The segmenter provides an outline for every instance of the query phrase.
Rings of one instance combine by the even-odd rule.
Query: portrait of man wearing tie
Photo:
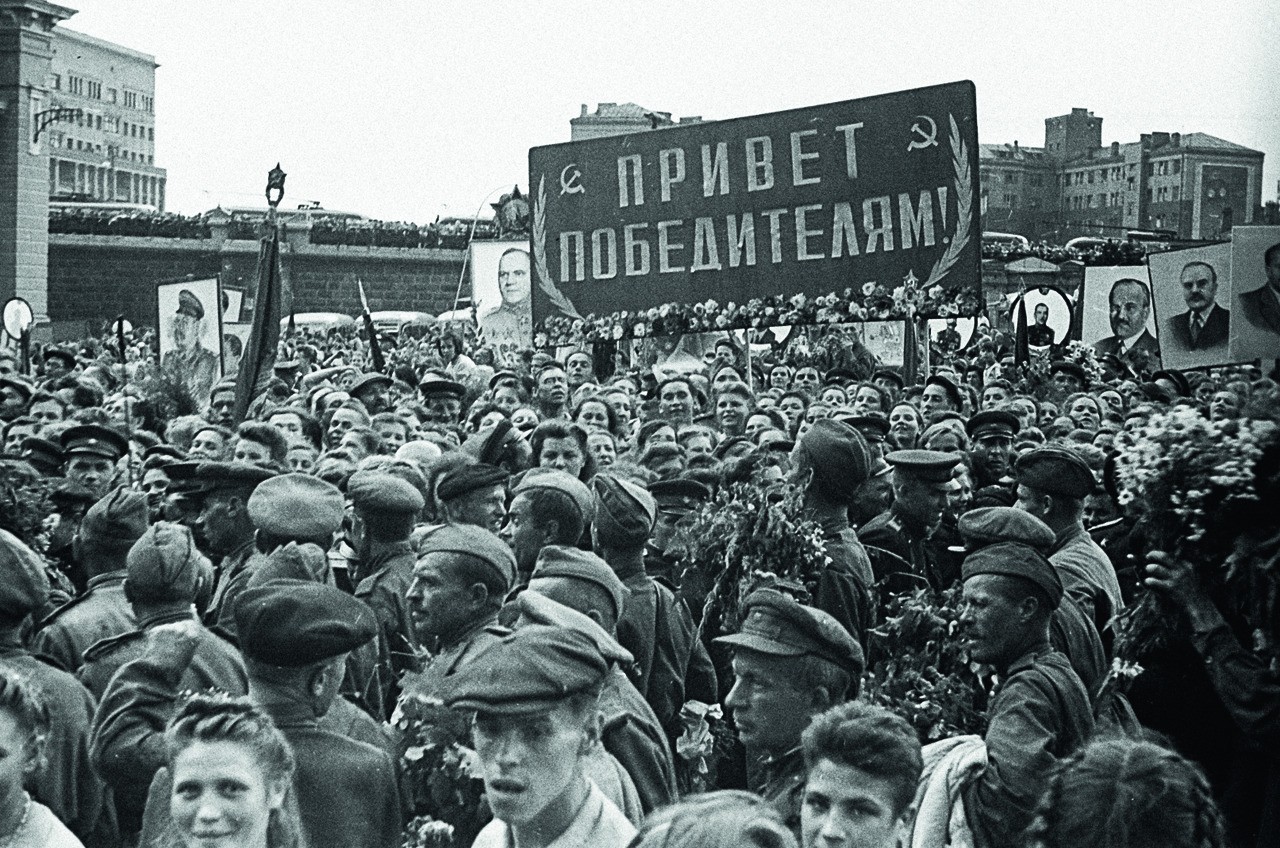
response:
[[[1151,294],[1146,284],[1138,279],[1126,277],[1115,281],[1109,293],[1109,319],[1112,335],[1101,339],[1094,343],[1095,352],[1100,356],[1113,354],[1136,371],[1152,371],[1161,369],[1159,345],[1153,334],[1146,328],[1151,312]]]
[[[1187,309],[1166,319],[1162,324],[1161,338],[1165,346],[1182,350],[1195,351],[1225,348],[1228,341],[1230,320],[1229,311],[1217,304],[1218,276],[1212,265],[1202,260],[1185,263],[1180,275],[1180,287]]]

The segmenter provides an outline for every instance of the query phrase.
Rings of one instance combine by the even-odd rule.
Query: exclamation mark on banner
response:
[[[948,214],[948,187],[940,185],[937,189],[942,226],[942,230],[945,234],[948,228],[947,220]],[[942,239],[943,243],[950,243],[950,236],[944,235]]]

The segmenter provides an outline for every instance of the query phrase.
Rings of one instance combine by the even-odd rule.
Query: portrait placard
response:
[[[1234,316],[1230,349],[1232,361],[1241,362],[1255,359],[1272,360],[1280,357],[1280,226],[1243,226],[1233,228],[1231,247],[1231,300]]]
[[[1031,350],[1043,351],[1054,345],[1061,345],[1066,342],[1071,329],[1072,318],[1071,303],[1066,294],[1056,287],[1033,288],[1016,297],[1010,312],[1010,319],[1015,331],[1018,325],[1018,308],[1025,309],[1028,345]]]
[[[1230,244],[1225,243],[1151,254],[1148,258],[1163,366],[1167,368],[1184,369],[1222,365],[1232,361],[1228,345],[1232,322],[1230,299],[1232,269]]]
[[[1116,355],[1123,364],[1137,372],[1152,372],[1161,368],[1160,350],[1151,295],[1148,267],[1139,265],[1126,266],[1092,266],[1085,268],[1081,342],[1091,345],[1098,356]]]
[[[530,265],[528,243],[524,241],[473,241],[469,248],[469,262],[472,297],[480,333],[485,343],[493,348],[500,364],[509,364],[518,351],[531,347],[533,342]]]
[[[161,367],[176,377],[187,389],[198,405],[207,402],[211,388],[222,377],[222,314],[219,279],[212,279],[157,284],[157,325]]]

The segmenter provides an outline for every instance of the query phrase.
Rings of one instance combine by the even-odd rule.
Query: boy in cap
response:
[[[587,777],[583,761],[600,742],[602,723],[597,701],[609,667],[593,639],[577,631],[531,624],[507,636],[481,653],[474,662],[449,678],[444,698],[446,705],[475,713],[473,736],[488,801],[495,817],[478,835],[472,848],[497,848],[525,844],[626,848],[636,831],[623,814]]]
[[[85,592],[61,607],[42,621],[32,643],[33,650],[54,660],[64,669],[73,673],[82,665],[84,652],[97,641],[134,630],[136,620],[123,592],[127,555],[134,542],[147,531],[148,516],[145,495],[120,487],[87,510],[71,543],[75,560],[89,577]]]
[[[468,524],[481,527],[496,534],[501,528],[506,512],[506,485],[509,475],[504,469],[485,463],[466,464],[445,473],[441,478],[436,488],[436,497],[439,502],[444,520],[452,524]]]
[[[679,711],[688,699],[714,703],[718,696],[715,672],[704,645],[697,637],[687,605],[670,589],[645,573],[644,549],[656,520],[657,503],[650,493],[634,483],[602,473],[591,480],[597,503],[592,529],[594,549],[622,581],[629,593],[617,626],[617,640],[634,656],[638,674],[634,682],[673,741],[680,734]]]
[[[988,726],[984,737],[989,766],[965,791],[966,807],[977,845],[994,847],[1019,844],[1054,766],[1086,742],[1094,727],[1090,697],[1065,656],[1051,648],[1049,641],[1050,616],[1064,594],[1057,570],[1034,547],[1014,541],[987,545],[968,555],[963,562],[963,602],[959,621],[962,635],[974,661],[991,665],[1002,680],[987,710]]]
[[[1067,594],[1095,623],[1100,633],[1108,633],[1112,619],[1124,606],[1116,573],[1106,553],[1093,541],[1084,525],[1083,516],[1084,499],[1097,487],[1093,473],[1080,455],[1068,448],[1052,446],[1030,451],[1019,458],[1016,465],[1017,483],[1017,507],[1040,519],[1054,531],[1056,539],[1048,558],[1058,571]]]
[[[744,602],[739,633],[717,638],[713,643],[733,648],[734,685],[725,699],[725,706],[731,710],[746,752],[749,787],[775,806],[788,827],[798,834],[805,769],[800,747],[802,733],[814,716],[857,695],[865,662],[862,649],[845,628],[828,613],[801,604],[785,593],[769,588],[753,591]]]
[[[904,450],[888,453],[884,459],[893,467],[894,500],[889,510],[868,522],[858,533],[872,558],[877,584],[892,576],[886,590],[893,592],[916,589],[926,585],[936,589],[944,589],[954,584],[960,575],[943,570],[944,560],[933,550],[930,542],[941,523],[948,495],[960,486],[953,478],[954,467],[961,461],[959,455],[925,450]]]

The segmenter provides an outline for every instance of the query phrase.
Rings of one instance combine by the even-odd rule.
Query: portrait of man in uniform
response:
[[[219,314],[215,306],[219,303],[216,279],[158,285],[161,367],[184,384],[197,404],[207,401],[211,388],[222,375],[220,347],[221,336]]]
[[[496,273],[498,305],[485,307],[484,301],[492,302],[492,286],[487,293],[473,286],[473,295],[481,310],[478,316],[479,328],[486,342],[498,352],[500,359],[506,359],[516,352],[532,345],[532,321],[530,259],[528,251],[522,247],[511,246],[503,250],[497,261]],[[473,245],[473,255],[479,264],[479,245]],[[481,268],[473,265],[473,274],[480,276]],[[485,249],[501,245],[484,245]]]

